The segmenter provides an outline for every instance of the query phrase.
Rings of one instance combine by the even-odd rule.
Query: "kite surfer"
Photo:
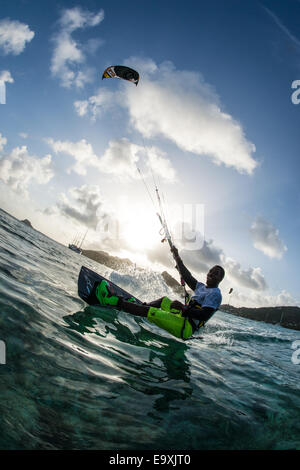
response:
[[[218,286],[223,279],[225,274],[224,269],[218,265],[212,267],[207,274],[206,284],[196,280],[185,266],[178,253],[178,249],[173,245],[171,249],[179,271],[182,278],[194,293],[187,305],[177,300],[173,301],[167,297],[160,298],[149,303],[140,304],[136,303],[134,297],[127,299],[120,296],[115,296],[110,289],[110,285],[108,281],[104,280],[97,285],[95,294],[101,305],[109,305],[134,315],[145,317],[151,322],[164,329],[177,337],[184,339],[188,339],[196,331],[206,323],[218,309],[222,300],[221,292]]]

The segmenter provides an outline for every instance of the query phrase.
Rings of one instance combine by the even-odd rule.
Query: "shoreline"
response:
[[[300,308],[296,306],[260,307],[256,308],[238,307],[234,307],[228,304],[220,305],[220,310],[225,311],[223,312],[253,320],[271,324],[278,325],[287,329],[300,330]]]

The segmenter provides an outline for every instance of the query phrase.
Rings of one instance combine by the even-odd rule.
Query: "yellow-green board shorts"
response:
[[[192,336],[193,332],[192,326],[186,317],[183,317],[181,311],[175,309],[171,309],[170,306],[172,301],[166,297],[164,297],[161,303],[160,308],[154,307],[150,307],[148,312],[147,317],[150,322],[167,331],[174,336],[185,340]]]

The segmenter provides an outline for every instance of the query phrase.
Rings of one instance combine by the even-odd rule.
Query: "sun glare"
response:
[[[142,218],[140,214],[136,219],[124,224],[122,228],[122,237],[130,246],[130,247],[139,251],[144,249],[148,249],[154,246],[159,236],[159,229],[158,224],[153,224],[153,217],[147,218],[147,215],[143,216]]]

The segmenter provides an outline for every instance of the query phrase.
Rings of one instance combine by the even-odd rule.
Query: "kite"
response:
[[[139,76],[138,72],[126,66],[118,65],[114,66],[111,66],[105,69],[104,73],[103,71],[102,79],[107,78],[118,78],[129,81],[133,82],[137,87],[137,85],[139,81]]]

